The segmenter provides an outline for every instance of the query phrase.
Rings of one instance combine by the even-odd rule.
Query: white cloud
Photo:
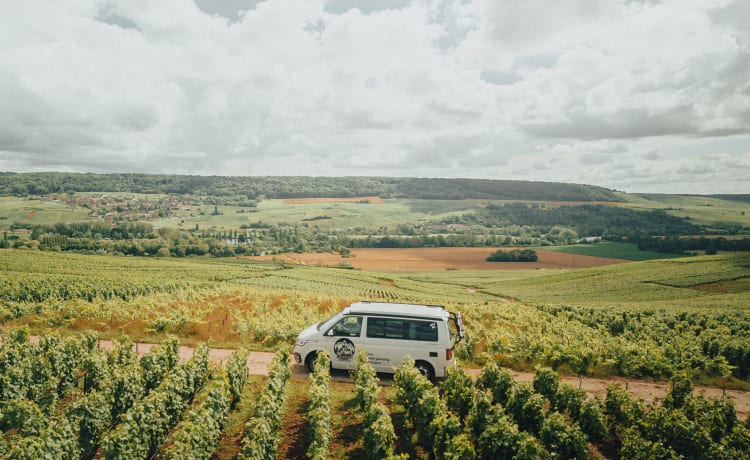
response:
[[[0,101],[0,170],[138,171],[143,172],[250,175],[271,174],[442,176],[583,182],[631,191],[750,193],[746,179],[737,171],[747,172],[747,141],[750,125],[750,26],[746,3],[740,0],[682,1],[577,0],[568,2],[467,0],[309,0],[236,0],[220,3],[184,0],[114,2],[110,0],[37,1],[0,3]],[[699,168],[710,157],[711,168]]]

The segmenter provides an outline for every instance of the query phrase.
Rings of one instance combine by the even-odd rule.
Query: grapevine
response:
[[[285,389],[291,374],[288,354],[279,352],[271,366],[267,385],[255,404],[252,416],[246,425],[240,453],[238,459],[271,460],[275,459],[280,438],[280,430],[286,396]]]
[[[321,352],[317,356],[314,368],[314,372],[310,375],[310,407],[308,413],[308,418],[311,428],[311,441],[307,453],[307,458],[314,460],[326,460],[330,458],[329,446],[332,435],[331,431],[330,398],[329,386],[330,378],[329,370],[330,364],[330,360],[326,352]]]

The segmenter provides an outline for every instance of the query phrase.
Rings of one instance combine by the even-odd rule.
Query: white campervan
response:
[[[406,356],[413,358],[418,369],[429,378],[445,376],[446,369],[454,363],[453,349],[464,334],[460,313],[449,312],[442,306],[362,301],[352,304],[326,321],[310,326],[300,333],[293,351],[295,360],[311,370],[318,352],[325,351],[330,355],[332,369],[354,369],[356,352],[360,349],[366,350],[370,362],[376,371],[393,373],[396,366],[400,365]]]

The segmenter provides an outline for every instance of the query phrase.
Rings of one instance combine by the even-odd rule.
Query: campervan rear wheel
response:
[[[415,361],[415,368],[424,376],[429,380],[433,380],[435,375],[433,367],[428,363],[424,361]]]

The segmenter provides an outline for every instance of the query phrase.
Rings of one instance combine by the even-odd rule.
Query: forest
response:
[[[59,193],[94,192],[126,192],[131,193],[191,195],[217,197],[216,204],[230,205],[238,201],[280,198],[315,197],[345,197],[378,196],[385,198],[450,199],[514,199],[568,201],[621,201],[612,191],[598,186],[560,183],[504,180],[383,177],[343,177],[255,176],[251,177],[126,174],[36,173],[20,173],[0,172],[0,195],[25,196]]]

